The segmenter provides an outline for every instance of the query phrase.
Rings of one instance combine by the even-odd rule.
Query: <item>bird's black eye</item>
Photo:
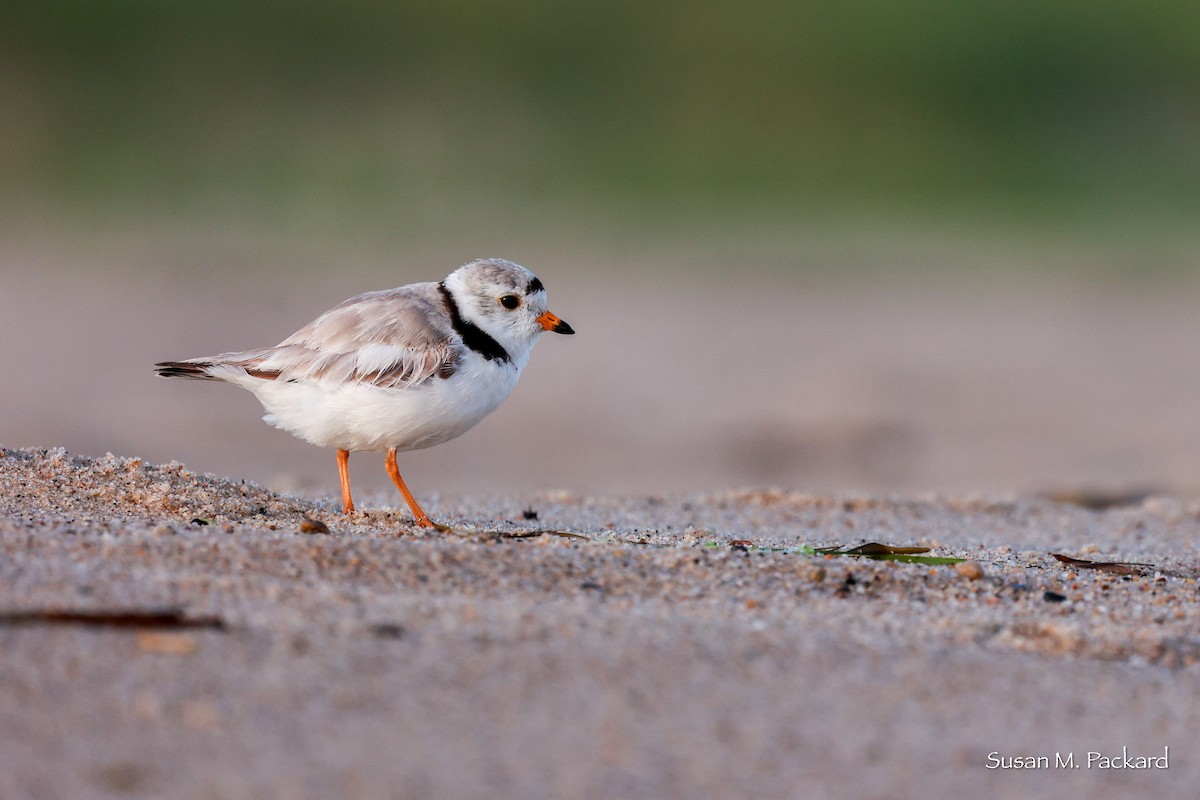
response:
[[[499,298],[499,302],[507,309],[512,310],[517,308],[520,304],[520,300],[516,295],[508,294]]]

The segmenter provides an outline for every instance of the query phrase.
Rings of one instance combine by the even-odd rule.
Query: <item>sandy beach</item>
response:
[[[771,491],[645,496],[589,496],[564,492],[439,498],[426,510],[455,529],[449,534],[420,534],[390,501],[343,519],[332,498],[313,500],[127,457],[84,458],[59,450],[7,450],[0,457],[0,797],[151,797],[892,797],[1189,796],[1200,777],[1198,592],[1200,504],[1159,496],[1100,510],[1035,499],[816,495]],[[808,555],[802,547],[851,546],[868,541],[929,547],[929,555],[969,559],[970,567]],[[1142,565],[1115,572],[1066,567],[1049,553]],[[1075,766],[1017,769],[1024,759],[1073,755]],[[1127,758],[1169,756],[1168,768],[1113,768]]]

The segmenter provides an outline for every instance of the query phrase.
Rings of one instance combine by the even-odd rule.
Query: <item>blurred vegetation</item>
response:
[[[815,220],[854,229],[857,221],[947,220],[1026,230],[1107,231],[1190,238],[1200,198],[1200,3],[1108,0],[766,0],[554,2],[550,0],[387,2],[383,0],[10,0],[0,12],[0,198],[11,212],[93,224],[237,224],[277,231],[414,236],[425,228],[525,226],[530,231],[601,218],[612,232],[776,224]]]

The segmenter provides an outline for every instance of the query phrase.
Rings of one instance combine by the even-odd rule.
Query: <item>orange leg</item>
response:
[[[404,497],[413,514],[416,524],[421,527],[447,530],[447,527],[432,522],[421,508],[401,477],[396,461],[396,448],[389,448],[385,463],[387,472]]]
[[[341,483],[344,515],[352,513],[355,509],[351,494],[348,463],[349,457],[349,451],[338,449],[337,454],[338,464]]]

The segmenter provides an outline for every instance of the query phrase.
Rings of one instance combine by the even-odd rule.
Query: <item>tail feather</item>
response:
[[[220,380],[207,372],[214,365],[210,362],[198,361],[168,361],[155,364],[157,375],[167,378],[181,378],[199,380]]]

